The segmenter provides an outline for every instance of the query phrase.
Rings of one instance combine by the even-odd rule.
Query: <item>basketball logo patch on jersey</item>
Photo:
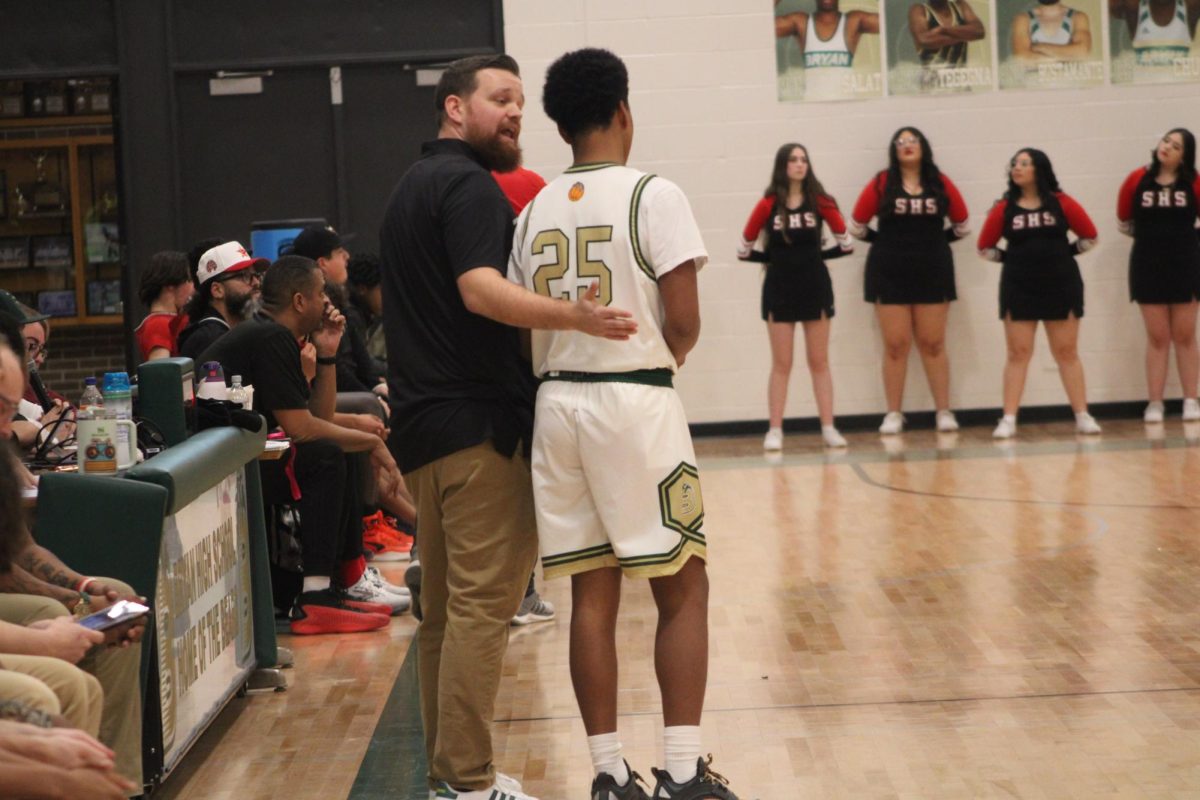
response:
[[[660,507],[663,525],[685,536],[699,534],[704,514],[698,471],[693,465],[682,462],[659,484]]]
[[[585,188],[581,182],[575,182],[570,188],[568,192],[568,199],[573,202],[577,202],[584,196]]]

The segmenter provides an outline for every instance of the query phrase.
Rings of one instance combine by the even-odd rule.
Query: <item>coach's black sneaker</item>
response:
[[[651,770],[657,781],[652,800],[739,800],[728,787],[728,780],[710,769],[712,758],[711,753],[707,759],[699,758],[697,764],[697,774],[690,780],[682,784],[675,783],[667,771],[654,768]]]
[[[630,769],[626,760],[625,764],[630,777],[624,786],[618,786],[613,776],[607,773],[599,773],[591,785],[590,800],[650,800],[649,795],[637,784],[644,781],[639,774]]]

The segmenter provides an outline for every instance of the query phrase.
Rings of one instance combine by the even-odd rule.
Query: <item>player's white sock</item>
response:
[[[701,756],[701,734],[699,726],[669,726],[664,728],[665,769],[669,772],[673,781],[680,784],[685,783],[695,777],[698,761]]]
[[[303,579],[302,592],[309,592],[326,590],[331,587],[331,578],[328,576],[305,576]]]
[[[587,737],[588,746],[596,774],[606,773],[613,777],[618,786],[624,786],[628,781],[630,777],[627,766],[622,756],[622,747],[616,732]]]

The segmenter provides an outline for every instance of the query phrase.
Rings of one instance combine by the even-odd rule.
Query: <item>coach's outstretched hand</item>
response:
[[[603,338],[622,341],[637,333],[637,323],[632,318],[632,313],[624,310],[607,307],[597,302],[599,290],[599,283],[594,281],[575,303],[575,314],[577,321],[573,328],[590,335]]]

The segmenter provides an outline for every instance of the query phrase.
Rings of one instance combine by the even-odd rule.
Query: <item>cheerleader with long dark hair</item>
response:
[[[944,348],[949,305],[956,297],[953,257],[948,243],[967,234],[968,209],[956,187],[936,166],[928,139],[916,128],[905,127],[896,132],[889,146],[889,168],[877,174],[865,187],[854,208],[849,232],[857,237],[873,242],[867,257],[864,279],[864,299],[875,306],[885,345],[883,373],[887,412],[879,429],[882,434],[899,434],[905,425],[901,409],[909,352],[915,338],[935,404],[937,430],[945,432],[959,429],[950,405],[949,362]],[[878,218],[878,231],[867,227],[872,218]]]
[[[1196,140],[1190,131],[1178,127],[1168,132],[1152,152],[1150,164],[1130,172],[1119,192],[1117,213],[1120,230],[1135,240],[1130,254],[1129,281],[1131,300],[1139,304],[1147,333],[1146,370],[1149,401],[1144,413],[1145,423],[1162,423],[1164,411],[1163,399],[1171,345],[1175,346],[1176,363],[1183,392],[1183,420],[1200,420],[1200,403],[1197,399],[1200,358],[1196,335],[1197,312],[1200,295],[1200,247],[1196,227],[1200,183],[1195,164]]]
[[[1088,412],[1084,372],[1077,351],[1079,324],[1084,312],[1084,286],[1075,256],[1095,246],[1097,229],[1083,208],[1061,189],[1048,156],[1038,149],[1026,148],[1018,151],[1010,161],[1008,187],[1004,197],[992,207],[977,242],[981,257],[1003,263],[999,293],[1000,318],[1004,321],[1007,353],[1003,384],[1003,415],[992,435],[1003,440],[1016,435],[1016,419],[1034,345],[1038,321],[1042,322],[1076,421],[1076,431],[1085,434],[1100,433],[1100,426]],[[997,248],[1001,237],[1007,241],[1007,250]],[[1070,242],[1068,232],[1078,237]]]
[[[769,429],[764,441],[764,450],[782,449],[782,425],[793,356],[796,323],[803,325],[807,360],[825,445],[844,448],[846,442],[834,425],[832,380],[828,360],[830,321],[834,314],[834,298],[830,276],[824,260],[853,252],[845,223],[835,201],[825,190],[813,171],[806,147],[790,142],[777,150],[769,184],[745,226],[738,258],[766,262],[761,308],[767,326],[772,355],[772,366],[768,386]],[[837,244],[822,251],[822,225],[827,225]],[[753,244],[765,239],[763,248],[755,251]]]

